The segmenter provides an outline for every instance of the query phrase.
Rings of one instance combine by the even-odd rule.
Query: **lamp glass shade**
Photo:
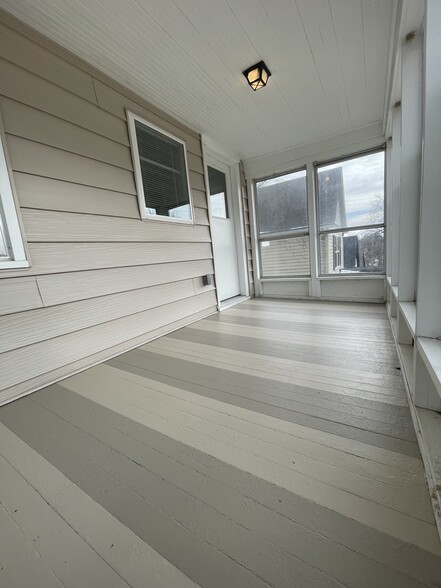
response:
[[[260,72],[258,68],[256,68],[251,71],[247,75],[249,83],[252,83],[257,82],[260,76]]]
[[[264,87],[267,83],[269,76],[270,78],[271,73],[263,61],[262,61],[257,64],[253,66],[244,71],[243,74],[254,91]]]

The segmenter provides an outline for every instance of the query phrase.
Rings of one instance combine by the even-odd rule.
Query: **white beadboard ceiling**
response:
[[[383,120],[396,6],[396,0],[0,0],[0,6],[24,22],[136,92],[155,105],[245,159],[279,151],[336,135]],[[240,72],[261,59],[266,62],[273,74],[266,88],[254,93]]]

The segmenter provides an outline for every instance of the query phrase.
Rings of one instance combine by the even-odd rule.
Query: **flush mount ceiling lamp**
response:
[[[252,89],[255,91],[266,86],[268,79],[271,75],[271,73],[266,65],[264,61],[260,61],[260,62],[243,71],[243,73]]]

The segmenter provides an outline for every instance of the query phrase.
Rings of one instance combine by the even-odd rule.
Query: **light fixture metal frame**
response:
[[[263,60],[248,68],[242,72],[251,88],[256,91],[266,86],[268,82],[269,77],[272,75],[269,69]],[[255,88],[250,81],[248,77],[249,73],[257,69],[259,70],[259,76],[256,81],[260,80],[262,84]],[[262,77],[262,72],[265,71],[267,75],[267,79],[266,82],[263,82]]]

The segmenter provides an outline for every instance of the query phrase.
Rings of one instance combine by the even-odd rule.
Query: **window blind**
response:
[[[154,129],[147,126],[136,120],[135,125],[140,167],[143,187],[145,204],[149,214],[191,219],[191,213],[184,150],[184,146],[180,143]]]

